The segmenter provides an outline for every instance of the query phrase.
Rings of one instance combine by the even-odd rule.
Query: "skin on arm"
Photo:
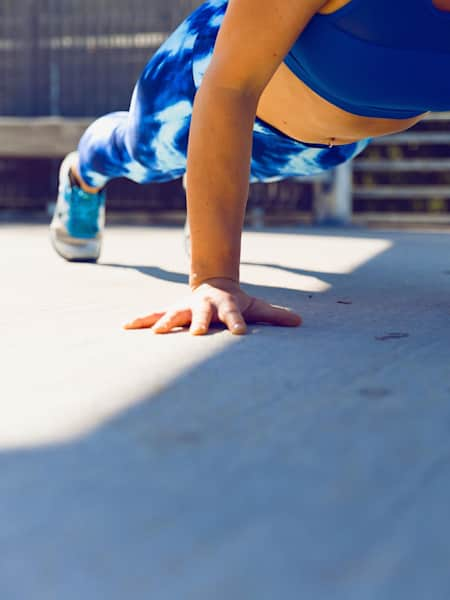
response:
[[[188,216],[191,230],[192,258],[190,284],[194,288],[210,278],[227,278],[239,282],[240,241],[248,192],[253,126],[260,95],[300,33],[314,14],[326,3],[322,0],[299,1],[295,0],[231,0],[218,36],[212,60],[195,100],[190,132],[187,173]]]
[[[211,321],[221,320],[234,333],[245,333],[245,322],[262,321],[279,325],[295,326],[302,323],[298,315],[247,295],[239,288],[239,271],[242,230],[248,193],[253,129],[259,97],[289,50],[314,14],[326,4],[326,0],[230,0],[217,40],[212,60],[195,99],[189,141],[187,173],[187,190],[188,212],[191,234],[191,265],[190,284],[192,293],[189,299],[166,311],[160,311],[129,324],[128,328],[152,327],[158,333],[166,333],[174,328],[191,324],[191,333],[206,334]]]

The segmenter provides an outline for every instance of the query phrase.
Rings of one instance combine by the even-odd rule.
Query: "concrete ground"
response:
[[[307,229],[245,233],[242,276],[248,290],[301,311],[305,327],[292,330],[253,326],[248,337],[235,338],[218,328],[207,338],[193,338],[185,332],[158,338],[148,331],[124,332],[120,325],[176,298],[185,287],[187,268],[180,229],[110,227],[100,265],[65,264],[49,247],[45,226],[0,224],[1,265],[0,494],[0,600],[298,600],[449,600],[450,584],[450,235],[443,233],[400,233]]]

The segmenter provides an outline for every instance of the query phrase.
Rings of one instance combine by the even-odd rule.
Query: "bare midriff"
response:
[[[415,117],[406,119],[392,119],[364,117],[347,112],[332,104],[321,97],[305,84],[282,63],[266,87],[260,98],[257,110],[257,116],[261,119],[290,137],[308,143],[332,145],[341,145],[351,143],[365,138],[381,136],[406,130],[424,118],[425,113]]]
[[[277,70],[261,95],[257,110],[257,116],[261,119],[290,137],[308,143],[335,145],[347,144],[370,137],[376,137],[406,130],[424,118],[427,113],[408,119],[393,119],[364,117],[350,113],[332,104],[317,94],[294,74],[283,62]],[[331,0],[320,12],[327,14],[344,6],[350,0]],[[436,7],[443,8],[444,3],[450,8],[450,0],[435,0]]]

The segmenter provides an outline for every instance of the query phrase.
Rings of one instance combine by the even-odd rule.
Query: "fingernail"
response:
[[[156,334],[168,333],[171,330],[166,327],[161,327],[161,326],[157,328],[151,328],[152,332]]]
[[[191,329],[191,332],[195,334],[202,334],[206,332],[207,330],[208,329],[204,326],[196,326]]]
[[[232,331],[234,333],[243,333],[246,331],[246,327],[244,325],[240,324],[235,324],[234,326],[233,324]]]

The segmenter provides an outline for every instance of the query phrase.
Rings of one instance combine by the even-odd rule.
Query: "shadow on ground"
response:
[[[450,593],[448,505],[450,501],[450,316],[449,237],[429,235],[427,247],[420,236],[388,234],[392,247],[351,273],[330,273],[265,262],[258,266],[302,276],[312,274],[331,286],[324,294],[251,284],[249,290],[302,311],[306,325],[298,331],[255,326],[250,336],[231,341],[162,387],[140,395],[133,406],[71,442],[36,448],[3,451],[0,455],[0,500],[2,556],[0,564],[0,593],[2,600],[111,599],[206,600],[300,598],[356,600],[447,599]],[[90,271],[130,269],[168,283],[185,283],[185,274],[162,267],[126,264],[111,260]],[[176,336],[182,351],[192,349],[187,336]]]

